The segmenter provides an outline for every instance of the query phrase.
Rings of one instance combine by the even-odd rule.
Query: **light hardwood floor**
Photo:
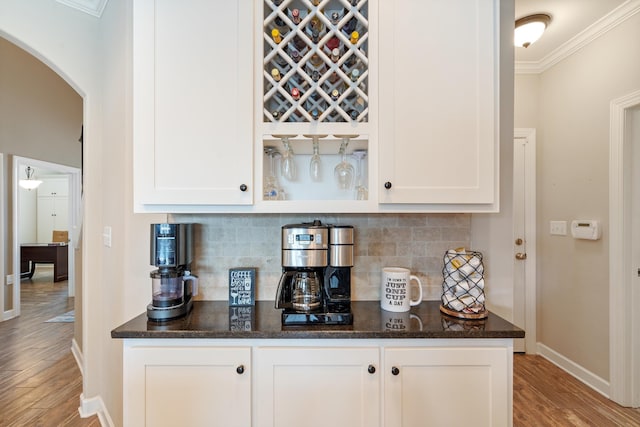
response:
[[[97,416],[81,419],[78,412],[79,396],[82,390],[81,374],[70,351],[74,323],[44,323],[49,319],[73,309],[73,299],[66,296],[66,282],[52,283],[50,270],[38,268],[33,280],[22,280],[22,315],[18,318],[0,323],[0,427],[9,426],[21,427],[26,426],[85,426],[96,427],[100,425]],[[569,426],[640,426],[640,410],[620,407],[586,386],[540,356],[529,356],[517,354],[514,358],[514,427]]]
[[[73,336],[74,323],[45,323],[45,321],[73,309],[73,298],[67,298],[67,281],[52,283],[52,269],[38,267],[32,280],[21,280],[21,316],[4,322],[0,322],[0,426],[22,427],[27,426],[100,426],[97,416],[84,419],[80,418],[78,410],[82,383],[81,375],[70,349]]]

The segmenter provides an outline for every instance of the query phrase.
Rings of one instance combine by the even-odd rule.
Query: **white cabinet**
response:
[[[220,0],[138,0],[133,3],[133,117],[134,139],[134,198],[136,211],[153,211],[155,205],[251,205],[253,196],[252,115],[253,76],[252,71],[253,43],[253,2]]]
[[[69,189],[69,183],[67,178],[42,179],[44,180],[37,190],[37,222],[36,227],[38,243],[48,243],[52,241],[52,234],[53,230],[60,230],[64,231],[69,229],[69,201],[68,197]]]
[[[307,340],[273,339],[126,339],[124,345],[123,374],[124,426],[197,426],[204,425],[270,427],[414,427],[472,425],[478,427],[512,426],[513,339],[475,339],[311,339]]]
[[[133,84],[134,210],[149,212],[485,212],[498,210],[499,158],[500,42],[501,38],[499,0],[362,0],[358,2],[296,0],[280,3],[269,0],[236,1],[216,0],[136,0],[133,5]],[[365,152],[367,195],[358,200],[355,191],[338,190],[333,175],[339,157],[340,135],[360,135],[345,150]],[[272,199],[269,152],[285,152],[280,135],[291,135],[299,176],[288,181],[280,177],[277,187],[286,200]],[[330,135],[319,143],[324,175],[320,184],[308,176],[313,135]],[[337,40],[342,48],[340,59],[332,59],[327,46]],[[353,44],[344,29],[353,22],[361,37]],[[323,31],[315,42],[312,27],[316,19]],[[303,17],[297,25],[291,13],[297,8]],[[271,32],[280,28],[284,31],[277,43]],[[314,78],[315,66],[324,71]],[[353,78],[354,66],[361,74]]]
[[[379,10],[379,118],[380,155],[378,188],[380,204],[421,204],[462,205],[453,210],[473,210],[463,205],[497,205],[498,162],[499,36],[499,0],[396,0],[380,1]]]
[[[192,427],[218,425],[228,427],[245,427],[251,425],[251,349],[247,347],[213,347],[187,344],[182,346],[160,345],[138,345],[134,343],[124,347],[124,385],[123,402],[124,416],[123,425],[128,426],[170,427],[181,426],[188,426]]]
[[[420,427],[454,425],[458,426],[467,425],[494,427],[511,425],[512,419],[511,392],[511,357],[506,348],[412,348],[386,348],[385,353],[385,368],[384,372],[385,390],[385,426]]]
[[[303,425],[307,427],[372,427],[380,425],[379,409],[380,395],[379,347],[349,348],[315,347],[305,348],[274,347],[276,348],[258,348],[255,357],[255,368],[256,394],[254,427],[297,427]]]

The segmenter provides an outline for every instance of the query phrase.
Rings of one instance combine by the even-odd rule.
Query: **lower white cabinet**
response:
[[[512,370],[508,369],[510,356],[503,348],[387,348],[385,352],[384,391],[385,413],[385,426],[419,427],[438,426],[460,426],[465,425],[497,427],[511,425],[512,419],[510,378]]]
[[[135,426],[312,427],[415,427],[472,425],[476,427],[512,426],[513,339],[420,339],[296,340],[154,339],[126,339],[124,345],[123,392],[124,426]]]
[[[379,347],[352,348],[318,347],[300,347],[296,348],[278,347],[271,348],[259,347],[255,353],[254,377],[256,388],[254,427],[370,427],[379,426],[380,379],[379,366]]]
[[[188,341],[181,346],[147,345],[135,345],[135,340],[132,345],[125,345],[123,374],[124,394],[123,392],[124,426],[173,427],[179,426],[192,427],[204,426],[246,427],[251,425],[251,347],[230,347],[190,345]]]

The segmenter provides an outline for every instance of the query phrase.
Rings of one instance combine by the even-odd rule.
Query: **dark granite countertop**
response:
[[[353,325],[345,326],[324,325],[300,326],[281,326],[281,310],[275,309],[273,301],[258,301],[253,307],[229,307],[227,301],[195,301],[193,311],[183,318],[165,322],[153,322],[148,320],[145,312],[113,330],[111,334],[112,338],[175,338],[228,339],[337,339],[468,338],[523,338],[525,334],[523,330],[500,317],[491,313],[483,320],[463,320],[443,314],[439,310],[439,301],[425,301],[418,306],[412,308],[409,313],[391,313],[381,309],[378,301],[352,301],[352,309],[354,316]]]

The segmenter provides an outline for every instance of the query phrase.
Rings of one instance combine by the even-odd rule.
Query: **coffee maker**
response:
[[[147,318],[154,321],[165,321],[185,316],[192,308],[192,297],[197,294],[197,277],[190,274],[193,248],[193,224],[175,224],[163,223],[150,225],[150,263],[159,268],[149,273],[152,280],[152,301],[147,307]]]
[[[353,255],[354,231],[352,226],[323,224],[318,220],[309,223],[291,224],[282,226],[282,263],[283,271],[278,287],[275,306],[282,309],[282,325],[300,325],[317,324],[348,325],[353,323],[353,317],[351,311],[351,268],[353,264]]]

